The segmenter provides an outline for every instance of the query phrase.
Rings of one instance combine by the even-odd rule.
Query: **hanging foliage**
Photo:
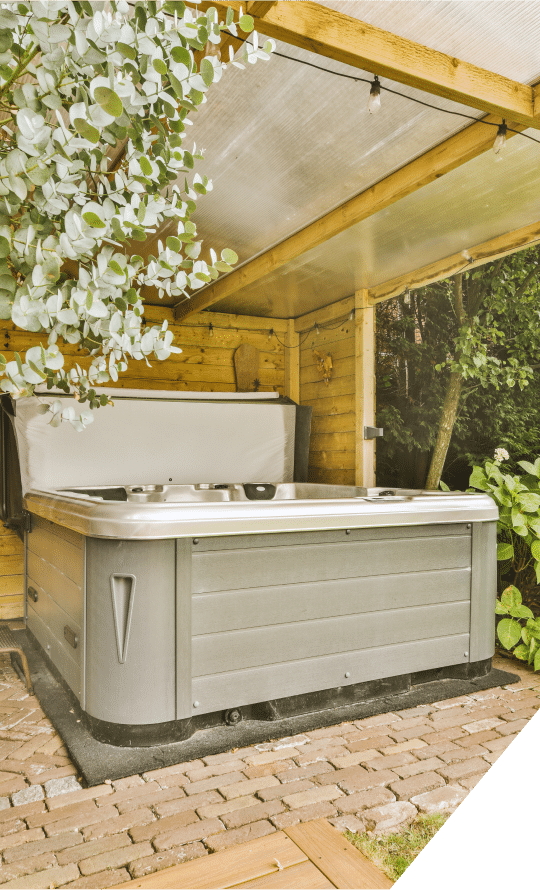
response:
[[[55,425],[66,419],[80,430],[93,419],[92,410],[108,402],[107,396],[97,396],[93,387],[118,378],[132,360],[165,359],[175,351],[168,325],[144,327],[141,288],[148,287],[179,299],[230,270],[238,258],[233,250],[210,251],[210,263],[200,258],[202,245],[192,218],[198,198],[213,188],[207,177],[193,170],[202,152],[185,145],[190,114],[206,101],[207,91],[220,80],[227,66],[215,52],[225,28],[237,35],[232,9],[221,22],[214,7],[202,15],[179,2],[109,2],[33,2],[3,3],[0,14],[0,315],[27,331],[47,334],[45,342],[8,362],[0,355],[1,389],[17,398],[33,395],[36,386],[58,387],[88,406],[78,417],[72,408],[42,405]],[[167,219],[174,221],[177,233],[158,243],[157,255],[144,260],[132,247],[132,242],[143,242]],[[65,369],[61,341],[87,350],[92,357],[88,368]],[[229,60],[236,67],[270,58],[272,40],[259,49],[255,34],[252,45],[245,43],[241,60]],[[253,31],[253,19],[245,14],[238,21],[243,33]],[[207,51],[199,65],[194,59]]]

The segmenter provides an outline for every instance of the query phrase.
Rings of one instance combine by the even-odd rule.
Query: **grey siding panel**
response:
[[[194,552],[219,551],[234,549],[249,549],[263,547],[276,547],[300,545],[314,543],[332,543],[357,540],[370,541],[392,541],[400,539],[442,537],[461,535],[470,538],[471,532],[466,523],[450,523],[424,526],[382,527],[354,529],[347,530],[341,529],[306,532],[274,533],[203,538],[197,539]]]
[[[51,523],[46,523],[48,525],[36,527],[28,537],[28,547],[29,551],[57,567],[76,584],[82,588],[84,571],[84,551],[82,547],[82,535],[78,545],[57,534],[56,530],[60,526],[55,526]]]
[[[193,695],[200,703],[201,713],[305,693],[392,676],[467,662],[465,655],[470,640],[468,634],[367,649],[363,651],[290,662],[194,679],[193,684]],[[345,680],[344,673],[350,673],[350,677]]]
[[[49,561],[28,550],[27,570],[29,586],[39,585],[58,605],[64,611],[76,622],[78,626],[82,626],[83,620],[82,609],[83,593],[81,588]]]
[[[176,712],[176,719],[184,719],[190,717],[192,713],[192,693],[191,689],[192,671],[192,606],[191,583],[191,539],[177,539],[176,544]]]
[[[437,637],[469,633],[470,603],[466,602],[393,610],[268,627],[262,627],[220,634],[210,634],[194,638],[192,653],[194,677],[307,658]]]
[[[46,593],[40,590],[40,599],[37,603],[41,606],[40,614],[36,611],[31,603],[28,604],[28,627],[51,659],[77,697],[81,699],[81,660],[82,640],[80,628],[75,625],[71,618],[62,611]],[[64,628],[66,624],[78,635],[79,643],[77,649],[73,649],[64,637]]]
[[[470,661],[477,661],[492,657],[495,650],[495,623],[494,614],[497,591],[496,540],[496,522],[474,524],[472,543],[472,549],[473,579],[471,593]]]
[[[465,536],[442,537],[433,535],[428,539],[396,539],[389,541],[348,541],[343,543],[294,545],[277,549],[265,547],[252,549],[247,553],[241,549],[201,553],[194,550],[192,580],[193,592],[197,593],[326,580],[469,567],[471,559],[470,538]]]
[[[435,572],[410,573],[405,575],[381,576],[360,579],[352,578],[279,587],[268,587],[199,594],[193,597],[193,632],[194,636],[252,627],[281,624],[306,620],[458,601],[468,601],[470,596],[471,572],[468,568]]]
[[[175,663],[176,629],[175,576],[176,540],[135,541],[107,540],[87,538],[86,673],[86,709],[89,714],[99,719],[122,724],[151,724],[174,720],[176,716],[176,686]],[[111,588],[111,576],[116,576],[113,582],[115,600]],[[130,576],[134,576],[135,584],[130,586]]]

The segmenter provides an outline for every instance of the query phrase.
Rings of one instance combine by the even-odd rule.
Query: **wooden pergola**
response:
[[[364,434],[375,422],[375,307],[378,302],[525,248],[540,239],[540,149],[530,138],[540,141],[540,63],[537,50],[540,10],[538,3],[420,2],[345,0],[224,3],[198,2],[197,9],[233,7],[253,15],[257,32],[278,42],[275,57],[244,73],[230,68],[198,112],[191,131],[197,144],[208,148],[204,169],[215,185],[197,210],[196,221],[206,249],[232,247],[241,257],[236,269],[180,302],[149,289],[145,317],[150,324],[167,319],[183,352],[162,363],[130,369],[117,385],[157,389],[235,391],[234,352],[243,343],[257,348],[260,362],[254,388],[279,391],[313,408],[310,481],[375,484],[375,443]],[[6,534],[0,541],[0,618],[22,614],[22,558],[18,541]],[[4,355],[39,343],[39,335],[22,332],[6,322],[2,328]],[[509,142],[503,164],[494,164],[492,145],[503,121]],[[369,83],[380,76],[382,107],[376,116],[367,112]],[[226,36],[221,50],[226,59],[230,44],[235,52],[250,35]],[[154,244],[172,231],[166,224],[138,251],[155,254]],[[325,380],[319,365],[329,356],[333,367]],[[86,360],[69,345],[65,353],[81,364]]]

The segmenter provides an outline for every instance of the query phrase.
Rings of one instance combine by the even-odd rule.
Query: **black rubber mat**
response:
[[[409,692],[383,696],[349,705],[272,721],[246,720],[234,726],[221,726],[199,731],[185,741],[153,747],[118,747],[102,743],[94,739],[86,727],[83,713],[73,695],[25,631],[14,631],[14,637],[27,655],[35,693],[44,712],[58,732],[85,782],[90,786],[101,784],[106,779],[112,780],[234,749],[285,737],[344,722],[452,698],[519,681],[519,676],[495,668],[484,676],[472,679],[446,679],[423,683],[412,687]]]

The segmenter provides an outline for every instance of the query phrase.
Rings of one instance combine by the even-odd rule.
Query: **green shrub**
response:
[[[540,670],[540,621],[522,601],[522,596],[517,584],[528,583],[531,579],[540,584],[540,456],[533,464],[527,461],[520,461],[519,466],[525,471],[523,475],[504,473],[501,468],[501,462],[509,456],[503,449],[497,449],[494,460],[486,460],[483,466],[474,466],[469,485],[490,495],[499,508],[497,556],[499,563],[499,590],[510,576],[513,583],[506,586],[496,604],[496,615],[500,616],[497,626],[497,637],[502,646],[519,659],[528,662],[535,670]]]

